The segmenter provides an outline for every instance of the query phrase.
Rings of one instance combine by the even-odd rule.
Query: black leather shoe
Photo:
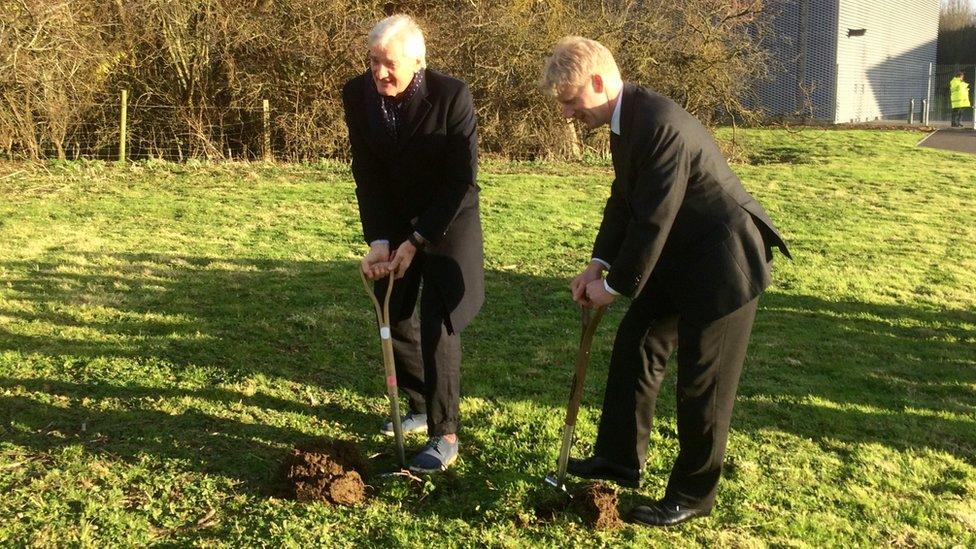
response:
[[[631,522],[652,526],[673,526],[699,516],[706,516],[710,514],[710,510],[693,508],[662,500],[645,506],[638,506],[631,511],[629,518]]]
[[[625,487],[635,488],[639,487],[639,471],[616,464],[597,455],[586,459],[569,458],[566,471],[574,476],[591,479],[598,479],[611,481]]]

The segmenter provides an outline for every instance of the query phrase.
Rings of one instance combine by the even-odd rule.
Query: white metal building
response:
[[[771,116],[805,116],[834,123],[857,122],[906,117],[911,99],[916,99],[918,110],[929,92],[929,68],[936,60],[940,0],[781,0],[770,7],[774,10],[773,26],[774,34],[768,45],[776,60],[771,69],[773,79],[758,86],[757,92],[762,108]]]

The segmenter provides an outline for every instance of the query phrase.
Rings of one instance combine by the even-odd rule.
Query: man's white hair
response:
[[[416,21],[406,14],[398,14],[384,18],[374,25],[368,34],[368,48],[372,49],[375,45],[385,49],[391,44],[400,44],[404,55],[413,59],[420,59],[422,68],[426,66],[426,47],[423,33]]]
[[[542,73],[539,84],[544,92],[554,96],[584,85],[592,75],[599,74],[606,79],[620,80],[620,72],[611,52],[599,42],[579,36],[568,36],[561,39],[554,48],[553,55],[547,58]]]

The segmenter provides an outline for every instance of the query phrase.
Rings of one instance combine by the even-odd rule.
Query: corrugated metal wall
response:
[[[757,85],[757,94],[764,111],[771,116],[806,116],[824,120],[832,120],[834,111],[836,44],[836,33],[838,17],[838,0],[781,0],[768,4],[772,17],[772,35],[766,45],[775,59],[770,68],[772,80]]]
[[[834,122],[857,122],[888,118],[899,118],[907,115],[909,99],[914,98],[920,101],[926,97],[929,63],[935,63],[940,2],[936,0],[840,0],[837,33],[837,98]],[[851,30],[863,30],[863,35],[858,36]]]
[[[816,119],[837,122],[855,122],[907,116],[908,101],[913,98],[919,102],[927,96],[929,62],[935,62],[940,0],[780,0],[770,6],[774,13],[773,34],[767,45],[776,60],[770,70],[774,79],[757,85],[757,94],[764,111],[771,116],[811,116]]]

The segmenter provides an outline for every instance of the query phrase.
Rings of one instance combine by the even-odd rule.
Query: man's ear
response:
[[[597,74],[591,75],[591,84],[595,93],[599,94],[603,93],[604,89],[604,82],[601,75]]]

